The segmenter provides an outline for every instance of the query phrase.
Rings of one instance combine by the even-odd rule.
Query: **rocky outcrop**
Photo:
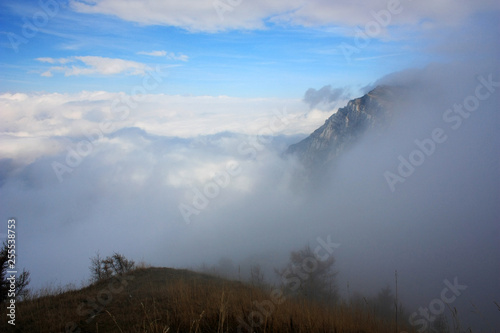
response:
[[[393,101],[396,94],[395,88],[384,86],[379,86],[363,96],[349,101],[347,105],[339,110],[324,122],[326,123],[316,130],[308,137],[294,145],[288,147],[286,154],[296,154],[306,167],[320,167],[334,160],[344,151],[356,142],[368,129],[386,126],[392,118],[393,110]]]

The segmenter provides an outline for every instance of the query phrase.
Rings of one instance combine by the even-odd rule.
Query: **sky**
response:
[[[261,263],[270,279],[274,267],[282,266],[289,252],[328,236],[340,246],[335,250],[341,295],[347,297],[346,285],[368,295],[393,282],[394,270],[399,270],[400,294],[410,312],[429,305],[455,277],[468,288],[456,302],[466,322],[488,333],[500,325],[493,301],[500,302],[499,151],[500,11],[499,1],[384,1],[269,0],[265,1],[120,1],[116,0],[70,1],[43,0],[0,3],[0,219],[17,218],[19,264],[32,272],[32,287],[87,282],[89,258],[98,251],[105,256],[117,250],[129,258],[159,266],[195,268],[204,263],[210,265],[225,257],[243,265]],[[398,115],[384,135],[370,132],[327,173],[321,185],[305,185],[301,163],[283,152],[322,125],[339,108],[380,84],[407,87],[408,99],[397,102]],[[397,174],[401,158],[407,158],[439,128],[447,136],[408,177],[391,185],[384,175]],[[474,108],[475,112],[452,111],[459,104]],[[6,227],[1,227],[0,236],[5,237]]]
[[[440,29],[449,29],[467,18],[463,12],[480,12],[489,6],[487,2],[468,9],[468,2],[461,2],[450,15],[446,6],[431,5],[431,1],[415,3],[404,1],[389,12],[386,1],[373,1],[362,10],[346,1],[331,2],[323,1],[304,2],[300,1],[242,1],[236,6],[223,6],[211,1],[186,1],[180,4],[174,1],[131,1],[125,6],[119,1],[54,1],[43,2],[25,1],[2,3],[2,31],[1,90],[9,92],[48,92],[73,93],[85,90],[125,91],[141,79],[147,70],[161,65],[168,73],[168,80],[154,92],[167,94],[248,97],[272,97],[293,98],[300,97],[306,89],[330,84],[357,88],[390,72],[412,65],[422,65],[441,56],[436,53],[418,53],[414,51],[428,46],[422,35],[435,24]],[[445,14],[447,19],[443,22],[439,18]]]

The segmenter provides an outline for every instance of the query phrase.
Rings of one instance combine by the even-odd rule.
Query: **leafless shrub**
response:
[[[90,268],[92,281],[99,281],[110,278],[110,277],[127,273],[135,268],[135,262],[126,258],[125,256],[119,253],[114,252],[112,256],[109,256],[103,259],[98,251],[94,257],[90,258],[91,262]]]

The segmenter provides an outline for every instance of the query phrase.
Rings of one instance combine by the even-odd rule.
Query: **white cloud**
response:
[[[363,26],[367,23],[374,20],[374,12],[378,13],[388,9],[389,4],[400,4],[395,12],[399,13],[390,16],[388,25],[413,25],[428,20],[440,25],[457,25],[465,18],[479,11],[491,9],[499,9],[499,2],[494,0],[466,1],[443,0],[438,2],[432,0],[412,1],[408,0],[394,1],[383,0],[365,1],[360,11],[360,3],[346,0],[337,1],[323,0],[266,0],[242,1],[235,5],[222,0],[218,1],[134,0],[127,1],[127,6],[123,6],[123,2],[118,0],[98,0],[90,2],[75,0],[71,0],[71,6],[76,10],[82,12],[115,15],[125,20],[147,24],[159,24],[177,26],[188,30],[213,32],[222,30],[239,29],[261,29],[265,27],[266,21],[306,26]]]
[[[162,50],[163,51],[155,51],[147,52],[143,51],[137,53],[143,55],[153,56],[157,57],[166,56],[167,52]]]
[[[74,60],[70,58],[61,58],[55,59],[57,58],[43,57],[35,59],[41,62],[44,62],[52,64],[65,64],[71,62],[75,61]]]
[[[62,151],[64,147],[56,140],[52,138],[42,137],[33,137],[26,133],[18,133],[17,137],[13,135],[0,134],[0,150],[2,158],[8,158],[13,160],[22,165],[26,165],[32,163],[37,159],[48,155],[52,155]]]
[[[258,5],[254,5],[254,2],[244,1],[236,9],[226,12],[222,19],[218,14],[213,5],[214,1],[175,1],[171,0],[163,1],[153,1],[155,0],[143,1],[133,0],[128,2],[126,7],[121,1],[113,0],[105,0],[91,3],[80,1],[72,1],[71,6],[77,11],[89,13],[99,13],[115,15],[125,20],[147,24],[161,24],[181,27],[188,30],[201,31],[215,31],[224,30],[228,28],[254,29],[263,27],[262,18],[268,15],[271,6],[264,1],[256,1]],[[281,5],[277,12],[283,9]]]
[[[37,58],[38,61],[53,64],[59,64],[64,65],[70,63],[77,63],[70,66],[55,66],[42,73],[41,76],[49,77],[53,76],[53,72],[63,72],[65,76],[90,75],[96,74],[105,75],[113,75],[123,73],[130,75],[144,75],[149,66],[138,62],[115,58],[111,58],[96,56],[74,56],[76,57],[61,58],[57,59],[53,58]]]
[[[168,52],[163,50],[159,51],[155,51],[147,52],[144,51],[138,52],[138,54],[151,56],[158,57],[166,57],[171,60],[188,61],[189,59],[190,58],[186,55],[180,53],[176,54],[172,52]]]
[[[177,54],[170,52],[168,54],[167,52],[167,57],[172,60],[175,60],[184,61],[184,62],[189,60],[189,57],[187,55],[181,54]]]
[[[109,121],[113,127],[113,131],[135,127],[143,130],[148,134],[163,137],[193,138],[200,136],[228,132],[246,135],[288,135],[310,133],[324,122],[324,118],[311,116],[307,107],[300,99],[250,98],[236,98],[224,96],[186,96],[155,94],[142,96],[140,101],[133,96],[122,93],[114,93],[101,91],[85,92],[70,94],[49,93],[45,94],[0,94],[0,108],[2,112],[2,121],[0,125],[0,134],[7,138],[0,147],[0,156],[7,156],[16,159],[22,156],[24,160],[33,160],[29,156],[36,157],[45,155],[51,155],[56,151],[63,150],[68,140],[78,140],[87,133],[92,133],[99,130],[102,123]],[[128,110],[128,115],[124,118],[124,109]],[[134,107],[129,107],[125,101],[129,101]],[[37,139],[41,144],[35,150]]]

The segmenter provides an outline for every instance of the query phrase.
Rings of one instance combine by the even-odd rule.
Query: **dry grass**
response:
[[[241,324],[242,320],[248,323],[252,320],[259,325],[254,325],[253,332],[378,332],[382,333],[395,332],[395,324],[383,322],[365,311],[344,305],[328,308],[308,301],[288,299],[279,305],[273,304],[269,307],[271,298],[270,293],[239,282],[230,281],[184,270],[177,270],[165,268],[142,268],[127,274],[122,281],[114,280],[100,282],[79,290],[73,290],[53,295],[40,297],[18,303],[15,328],[17,332],[193,332],[250,332],[247,325]],[[0,322],[0,331],[7,332],[6,319]],[[254,302],[261,304],[266,301],[267,307],[263,310],[258,310]],[[1,318],[7,318],[2,308]],[[98,299],[105,305],[100,307]]]

